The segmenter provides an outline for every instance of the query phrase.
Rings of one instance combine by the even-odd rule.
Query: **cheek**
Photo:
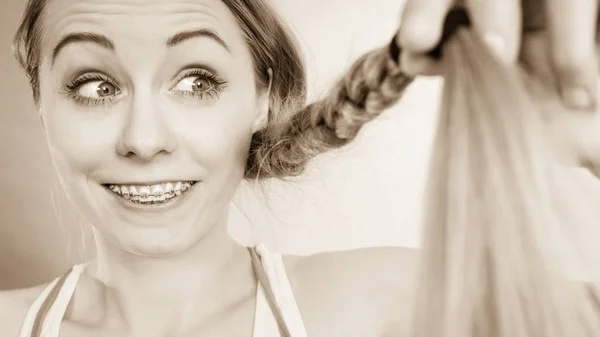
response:
[[[209,111],[190,113],[190,120],[181,127],[183,136],[182,141],[189,150],[205,168],[211,171],[211,175],[239,175],[243,174],[248,154],[248,150],[252,134],[252,130],[256,114],[256,100],[254,95],[235,95],[236,99],[228,99],[224,97],[225,101]]]
[[[96,111],[83,112],[77,111],[65,104],[51,105],[46,103],[42,108],[46,137],[53,160],[59,174],[63,178],[69,178],[69,176],[86,176],[101,166],[105,159],[114,153],[114,133],[117,128],[106,118],[101,118],[102,112]]]
[[[190,153],[213,175],[227,175],[238,172],[245,167],[251,135],[251,128],[245,125],[241,125],[237,123],[222,123],[223,121],[218,121],[218,123],[211,123],[195,130],[188,130],[186,140],[187,147],[190,148]]]

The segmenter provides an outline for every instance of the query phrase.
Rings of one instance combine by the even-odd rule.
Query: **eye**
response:
[[[174,88],[175,90],[182,91],[192,91],[197,92],[206,91],[210,90],[214,85],[206,79],[201,77],[187,77],[180,81]]]
[[[93,81],[95,82],[90,82],[86,83],[79,88],[78,94],[84,97],[91,98],[99,98],[116,95],[117,93],[117,88],[113,85],[108,82]]]
[[[215,74],[201,69],[195,69],[184,73],[178,77],[175,86],[173,86],[171,90],[176,94],[188,97],[203,99],[212,98],[210,99],[218,98],[218,94],[225,88],[225,81],[220,80]]]
[[[66,85],[66,90],[69,98],[81,105],[89,105],[93,106],[101,104],[110,103],[122,93],[113,80],[102,74],[88,73],[73,79],[70,83]]]

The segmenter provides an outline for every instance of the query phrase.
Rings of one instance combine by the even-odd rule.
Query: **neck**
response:
[[[118,317],[111,319],[117,322],[121,321],[131,333],[148,336],[148,330],[157,335],[182,332],[200,324],[246,300],[253,298],[256,286],[252,270],[251,262],[247,248],[241,246],[228,235],[226,221],[216,227],[195,246],[179,254],[162,258],[142,256],[126,252],[108,242],[101,235],[97,235],[97,260],[89,267],[89,273],[100,282],[107,312],[117,313]]]

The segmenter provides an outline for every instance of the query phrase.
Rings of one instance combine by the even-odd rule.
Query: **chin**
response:
[[[207,185],[202,182],[190,182],[187,186],[183,184],[181,193],[177,193],[171,202],[163,202],[157,201],[144,204],[136,203],[122,193],[122,189],[118,190],[109,184],[92,190],[90,204],[95,206],[88,210],[97,217],[91,222],[107,247],[113,246],[119,249],[123,252],[139,256],[156,257],[169,257],[187,252],[204,240],[219,225],[225,222],[228,208],[213,200]]]
[[[190,221],[186,221],[162,222],[162,226],[154,222],[151,226],[147,223],[144,224],[113,221],[110,228],[96,228],[104,241],[110,246],[115,247],[124,252],[139,256],[156,257],[168,257],[184,253],[194,247],[206,237],[210,233],[214,226],[198,226],[203,222],[195,221]]]

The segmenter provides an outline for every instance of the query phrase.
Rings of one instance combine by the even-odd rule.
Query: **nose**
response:
[[[177,147],[177,139],[165,119],[164,114],[154,98],[146,96],[145,98],[136,98],[132,100],[126,123],[117,145],[117,151],[121,156],[128,157],[136,157],[143,161],[150,161],[158,155],[172,153]]]

